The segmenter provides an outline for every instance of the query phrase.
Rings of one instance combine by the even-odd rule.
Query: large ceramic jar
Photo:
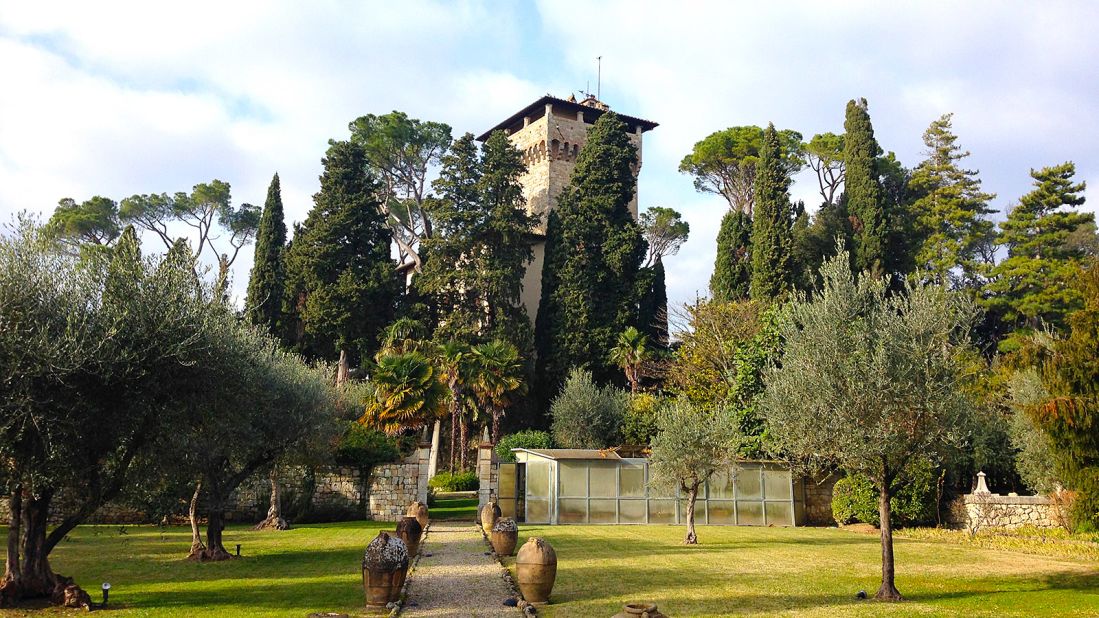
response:
[[[502,513],[496,501],[492,500],[482,508],[480,516],[481,524],[482,528],[486,534],[490,533],[494,524],[500,517]]]
[[[405,543],[410,559],[418,554],[422,532],[422,528],[416,518],[406,516],[399,521],[396,527],[396,534]]]
[[[630,603],[625,605],[622,611],[611,618],[668,618],[664,614],[658,611],[657,605],[652,603],[639,602],[637,603]]]
[[[520,590],[525,600],[536,606],[547,604],[555,579],[557,567],[557,559],[556,554],[551,545],[539,537],[532,537],[521,547],[516,558],[517,577]]]
[[[384,607],[390,602],[398,600],[407,574],[409,559],[407,548],[401,539],[382,530],[366,548],[362,565],[364,594],[368,606]]]
[[[504,517],[497,520],[491,529],[490,540],[494,551],[497,555],[504,556],[514,555],[516,545],[518,538],[518,528],[516,522],[511,518]]]
[[[429,511],[427,505],[418,501],[414,501],[409,506],[406,512],[406,516],[415,517],[420,524],[422,529],[426,531],[429,521]]]

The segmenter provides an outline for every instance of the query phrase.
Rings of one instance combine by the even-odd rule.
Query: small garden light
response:
[[[241,544],[237,543],[239,544],[236,544],[236,556],[239,557],[240,557],[241,553]]]
[[[111,584],[107,582],[103,582],[101,586],[102,594],[102,608],[107,606],[109,592],[111,588]]]

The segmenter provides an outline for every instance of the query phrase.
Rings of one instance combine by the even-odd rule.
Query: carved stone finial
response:
[[[981,470],[977,475],[978,479],[977,486],[973,493],[978,494],[990,495],[992,493],[987,486],[985,478],[986,478],[986,474]]]

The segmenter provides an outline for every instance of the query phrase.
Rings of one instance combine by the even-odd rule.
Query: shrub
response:
[[[368,468],[377,464],[395,461],[400,457],[400,447],[397,439],[386,435],[382,432],[375,429],[368,428],[355,421],[349,421],[345,430],[337,442],[334,454],[335,462],[341,465],[363,468]]]
[[[928,463],[915,467],[908,480],[903,484],[890,501],[894,525],[907,526],[931,523],[936,519],[936,468]],[[832,507],[834,520],[840,525],[858,522],[866,523],[876,526],[880,524],[878,505],[878,491],[865,475],[850,475],[837,481],[833,489]]]
[[[593,449],[609,447],[620,443],[620,428],[628,401],[628,392],[612,386],[601,387],[594,383],[591,372],[580,369],[573,369],[560,393],[551,404],[550,413],[553,418],[551,428],[553,442],[563,448]]]
[[[525,430],[503,436],[495,446],[495,452],[500,462],[511,463],[516,461],[511,449],[517,448],[538,449],[546,449],[551,448],[552,443],[550,434],[544,431],[534,430]]]
[[[444,471],[437,474],[429,480],[429,487],[438,491],[454,492],[455,491],[473,491],[479,489],[479,480],[477,475],[474,471],[457,472],[453,473]]]
[[[657,417],[663,402],[659,397],[648,393],[639,393],[631,396],[622,421],[621,431],[623,444],[643,446],[649,445],[658,431]]]

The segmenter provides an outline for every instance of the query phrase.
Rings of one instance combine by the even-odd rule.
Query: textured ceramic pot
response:
[[[557,559],[556,554],[551,545],[539,537],[531,537],[520,549],[516,558],[516,565],[518,584],[525,600],[534,605],[543,605],[547,603],[554,584],[557,567]]]
[[[418,552],[423,529],[416,518],[406,516],[399,521],[396,528],[396,534],[405,544],[410,558],[416,556]]]
[[[398,600],[407,572],[409,562],[407,547],[401,539],[383,530],[366,548],[362,565],[364,594],[367,606],[384,606],[389,602]]]
[[[482,507],[480,518],[482,528],[487,535],[491,531],[494,524],[501,517],[501,510],[496,501],[491,501]]]
[[[415,501],[411,503],[406,511],[406,516],[415,517],[420,524],[422,529],[426,531],[429,521],[429,511],[427,505],[419,501]]]
[[[490,541],[494,551],[497,555],[506,556],[514,555],[516,545],[518,538],[518,529],[517,525],[512,518],[500,518],[494,524],[489,535]]]
[[[668,618],[663,613],[659,612],[656,604],[643,602],[628,603],[623,607],[623,611],[611,618]]]

